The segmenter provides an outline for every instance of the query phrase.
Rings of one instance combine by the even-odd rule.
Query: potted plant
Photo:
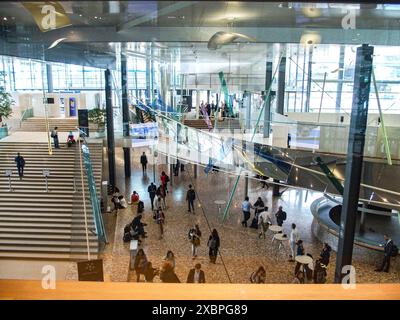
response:
[[[11,96],[7,91],[6,93],[4,86],[0,84],[0,138],[4,137],[8,135],[8,129],[5,123],[3,123],[3,120],[8,118],[11,116],[12,112],[12,106],[14,102]],[[4,72],[0,72],[1,82],[4,83]]]
[[[95,108],[88,111],[88,118],[90,122],[91,122],[97,126],[96,136],[99,137],[104,136],[105,129],[106,113],[105,109],[102,109],[98,107]]]

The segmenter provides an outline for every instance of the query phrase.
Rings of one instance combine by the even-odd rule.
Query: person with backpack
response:
[[[59,146],[58,131],[57,132],[58,128],[59,127],[54,127],[54,128],[51,132],[51,136],[53,139],[54,144],[54,148],[56,149],[60,148]]]
[[[391,238],[386,234],[384,236],[385,243],[384,246],[384,258],[380,268],[374,270],[377,272],[381,272],[383,271],[388,273],[389,271],[390,265],[390,261],[391,257],[395,257],[398,253],[398,249]]]
[[[154,200],[156,196],[157,190],[156,184],[155,186],[153,182],[148,186],[148,191],[151,202],[151,206],[153,212],[154,209]]]
[[[302,240],[298,240],[296,244],[297,244],[297,249],[296,256],[300,256],[305,255],[305,250],[303,245],[303,241]],[[297,261],[295,268],[295,274],[300,270],[301,264],[298,262]]]
[[[145,175],[147,168],[147,164],[148,162],[147,157],[144,151],[140,158],[140,162],[142,166],[142,171],[144,176]]]
[[[209,254],[210,262],[215,264],[216,262],[217,257],[220,244],[220,239],[218,233],[216,229],[213,229],[211,235],[210,235],[208,240]]]
[[[23,180],[22,179],[24,172],[25,161],[23,157],[21,156],[19,152],[18,151],[16,158],[15,156],[16,167],[17,165],[18,174],[21,180]]]
[[[276,216],[277,224],[278,226],[282,226],[284,221],[286,220],[287,216],[286,212],[284,211],[283,210],[282,206],[279,206],[278,211],[275,215]]]
[[[194,201],[196,198],[196,194],[190,183],[189,188],[188,192],[187,190],[186,200],[188,203],[188,211],[190,214],[192,209],[194,214],[195,212],[194,205]]]
[[[192,245],[192,257],[194,260],[197,256],[197,249],[200,245],[200,241],[202,233],[201,232],[197,223],[194,227],[189,230],[188,235],[190,241]]]
[[[160,177],[161,183],[161,184],[163,187],[166,193],[168,193],[168,183],[170,180],[169,176],[163,171],[162,172]]]

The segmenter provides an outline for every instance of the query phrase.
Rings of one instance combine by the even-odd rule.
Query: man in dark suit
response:
[[[147,157],[144,151],[140,158],[140,162],[142,166],[143,176],[146,173],[148,160],[147,161]]]
[[[385,234],[384,237],[385,241],[384,250],[384,259],[380,268],[375,270],[376,272],[380,272],[384,271],[385,272],[389,272],[390,263],[390,259],[392,255],[393,247],[393,242],[388,235]]]
[[[188,273],[187,283],[205,283],[205,276],[204,271],[201,270],[201,264],[199,263],[198,262],[195,266],[195,268],[190,270],[189,275]]]

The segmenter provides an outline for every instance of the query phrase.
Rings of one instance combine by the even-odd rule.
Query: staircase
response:
[[[231,129],[236,130],[240,130],[240,123],[238,119],[229,119],[225,118],[224,121],[217,120],[217,130]],[[208,127],[204,119],[188,119],[184,121],[184,125],[195,128],[195,129],[204,130],[208,130]],[[215,123],[215,119],[214,118],[210,118],[213,128]]]
[[[82,193],[78,190],[81,183],[80,177],[78,149],[77,145],[71,147],[53,150],[53,155],[48,155],[47,144],[43,143],[13,143],[2,142],[0,148],[0,258],[25,259],[70,260],[87,259],[87,252]],[[102,172],[102,144],[94,143],[88,145],[90,151],[94,175],[96,179],[96,186],[99,190]],[[23,156],[26,162],[23,180],[19,179],[14,159],[18,151]],[[85,180],[86,200],[86,205],[88,216],[88,229],[95,229],[88,189]],[[89,232],[90,249],[92,257],[96,257],[98,250],[97,237]],[[50,173],[48,180],[49,192],[45,193],[45,180],[42,174],[42,169],[49,169]],[[3,172],[10,168],[13,173],[11,177],[13,192],[9,192],[9,181]],[[76,188],[79,192],[74,192],[74,176]]]
[[[49,118],[49,129],[51,130],[57,126],[59,132],[63,132],[76,131],[76,127],[78,126],[78,122],[77,118]],[[47,132],[45,118],[33,117],[27,119],[22,122],[21,127],[18,131],[33,132]]]

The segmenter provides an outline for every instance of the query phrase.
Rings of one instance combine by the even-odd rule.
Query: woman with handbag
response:
[[[192,257],[194,260],[197,256],[197,249],[200,245],[201,232],[198,225],[196,224],[193,228],[189,230],[189,239],[192,245]]]

